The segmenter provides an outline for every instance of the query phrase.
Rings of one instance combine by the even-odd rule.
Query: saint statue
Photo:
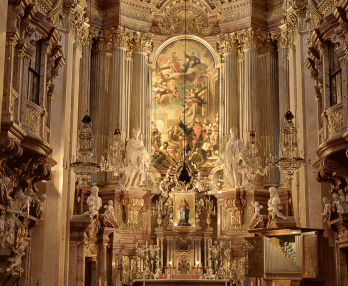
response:
[[[87,211],[83,214],[89,216],[92,218],[96,215],[100,214],[99,213],[99,210],[102,205],[102,200],[98,195],[99,188],[97,186],[93,186],[91,189],[91,194],[87,199],[88,211]]]
[[[181,201],[177,209],[178,210],[180,210],[180,220],[178,224],[180,226],[191,226],[189,223],[189,218],[190,208],[188,203],[183,196],[181,199]]]
[[[282,219],[286,220],[286,217],[280,212],[281,206],[281,201],[277,192],[277,188],[273,187],[270,187],[269,190],[270,194],[270,198],[268,201],[268,210],[270,215],[271,213],[272,220],[274,220],[276,216]]]
[[[224,174],[228,180],[228,181],[232,188],[236,188],[253,189],[255,186],[249,182],[245,175],[240,174],[238,171],[238,165],[239,161],[243,159],[243,154],[246,150],[246,148],[241,140],[237,138],[238,129],[234,128],[230,128],[230,139],[227,143],[224,158],[221,156],[217,162],[218,165],[224,165]]]
[[[148,154],[142,141],[139,140],[140,128],[134,128],[132,131],[132,138],[128,141],[125,154],[125,170],[120,179],[119,184],[121,188],[128,187],[137,187],[145,185],[145,171],[148,155]]]

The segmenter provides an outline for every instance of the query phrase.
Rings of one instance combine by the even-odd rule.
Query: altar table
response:
[[[151,279],[147,279],[145,280],[136,280],[133,284],[133,286],[192,286],[190,285],[197,286],[228,286],[229,280],[222,279],[218,280],[193,279],[159,279],[155,280]]]

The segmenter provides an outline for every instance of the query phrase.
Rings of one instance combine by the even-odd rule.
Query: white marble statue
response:
[[[325,197],[323,198],[324,206],[324,212],[320,215],[324,218],[323,219],[324,222],[328,220],[328,216],[329,216],[331,209],[331,202],[329,198]]]
[[[337,206],[336,207],[337,213],[342,214],[348,213],[348,203],[345,199],[345,196],[339,197],[341,196],[337,193],[333,193],[332,195],[334,200],[333,204]]]
[[[25,254],[25,247],[27,247],[23,244],[22,244],[18,246],[16,250],[12,245],[12,249],[14,253],[14,257],[8,258],[7,260],[11,263],[12,263],[8,269],[8,271],[11,271],[12,268],[20,267],[22,262],[22,258]]]
[[[254,214],[251,220],[251,223],[257,219],[261,216],[260,214],[260,210],[264,207],[258,203],[260,202],[251,202],[252,206],[253,204],[254,210]]]
[[[26,218],[27,216],[27,214],[26,213],[22,211],[23,207],[23,201],[26,197],[27,196],[23,193],[22,188],[18,187],[15,187],[11,193],[13,193],[11,198],[12,202],[11,205],[7,206],[6,211],[9,214],[13,214],[20,215]]]
[[[43,203],[47,200],[47,196],[44,194],[43,193],[40,197],[40,198],[36,196],[35,195],[34,199],[36,203],[36,210],[37,218],[40,218],[38,219],[43,220],[43,216],[45,212],[45,210],[43,206]]]
[[[97,186],[93,186],[91,189],[91,194],[87,199],[87,204],[89,208],[89,210],[83,214],[88,216],[92,217],[91,218],[99,214],[99,210],[102,205],[102,199],[98,196],[98,192],[99,190]]]
[[[230,128],[230,139],[227,143],[225,151],[224,157],[220,157],[216,164],[223,165],[224,174],[228,180],[228,181],[232,188],[236,188],[253,189],[255,186],[249,182],[249,180],[243,174],[239,173],[238,168],[238,164],[242,157],[243,152],[247,150],[246,149],[242,141],[237,138],[238,129],[234,128]]]
[[[272,214],[272,220],[275,219],[275,215],[276,216],[285,220],[286,220],[286,217],[280,212],[281,206],[280,207],[281,202],[279,196],[279,195],[277,192],[277,188],[273,187],[270,187],[269,190],[270,194],[270,198],[268,201],[268,206],[269,210]]]
[[[113,202],[114,201],[110,200],[108,201],[108,205],[105,205],[104,208],[106,209],[104,213],[105,215],[109,215],[111,217],[116,220],[115,215],[113,204]]]
[[[125,170],[122,175],[119,181],[119,185],[121,188],[145,186],[145,172],[148,156],[148,154],[142,141],[139,140],[140,128],[134,128],[132,131],[132,139],[129,139],[126,147],[125,158]]]

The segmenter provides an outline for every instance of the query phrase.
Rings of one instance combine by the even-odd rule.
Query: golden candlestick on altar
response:
[[[160,229],[163,222],[163,216],[166,215],[166,211],[163,205],[163,201],[161,199],[158,201],[156,201],[156,209],[153,209],[152,215],[153,214],[158,216],[157,219],[157,223],[159,226]]]

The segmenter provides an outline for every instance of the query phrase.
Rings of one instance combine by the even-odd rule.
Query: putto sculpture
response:
[[[251,220],[251,223],[256,220],[261,216],[260,214],[260,210],[264,207],[258,203],[260,202],[251,202],[252,206],[253,205],[255,212],[254,210],[254,214]]]
[[[111,217],[116,220],[115,215],[113,204],[113,202],[114,201],[110,200],[108,201],[108,205],[105,205],[104,208],[106,209],[104,213],[105,215],[109,215]]]
[[[122,188],[134,187],[136,188],[145,185],[145,172],[148,156],[148,154],[143,143],[139,138],[140,132],[140,128],[134,128],[132,131],[132,138],[128,142],[126,147],[125,158],[125,168],[123,173],[119,181],[119,186]]]
[[[94,185],[91,189],[91,194],[87,199],[87,205],[89,206],[89,210],[88,211],[83,214],[91,217],[91,218],[99,214],[99,210],[102,205],[102,200],[98,195],[99,188],[95,186]]]
[[[323,198],[324,206],[324,210],[322,214],[321,215],[323,218],[323,222],[327,221],[329,220],[329,216],[331,212],[331,202],[329,198],[325,197]]]
[[[276,216],[282,219],[286,220],[286,217],[280,212],[281,208],[280,203],[281,205],[280,197],[279,199],[279,195],[277,192],[277,188],[273,187],[270,187],[269,190],[270,194],[270,198],[268,201],[268,210],[272,217],[272,220],[274,220]]]

